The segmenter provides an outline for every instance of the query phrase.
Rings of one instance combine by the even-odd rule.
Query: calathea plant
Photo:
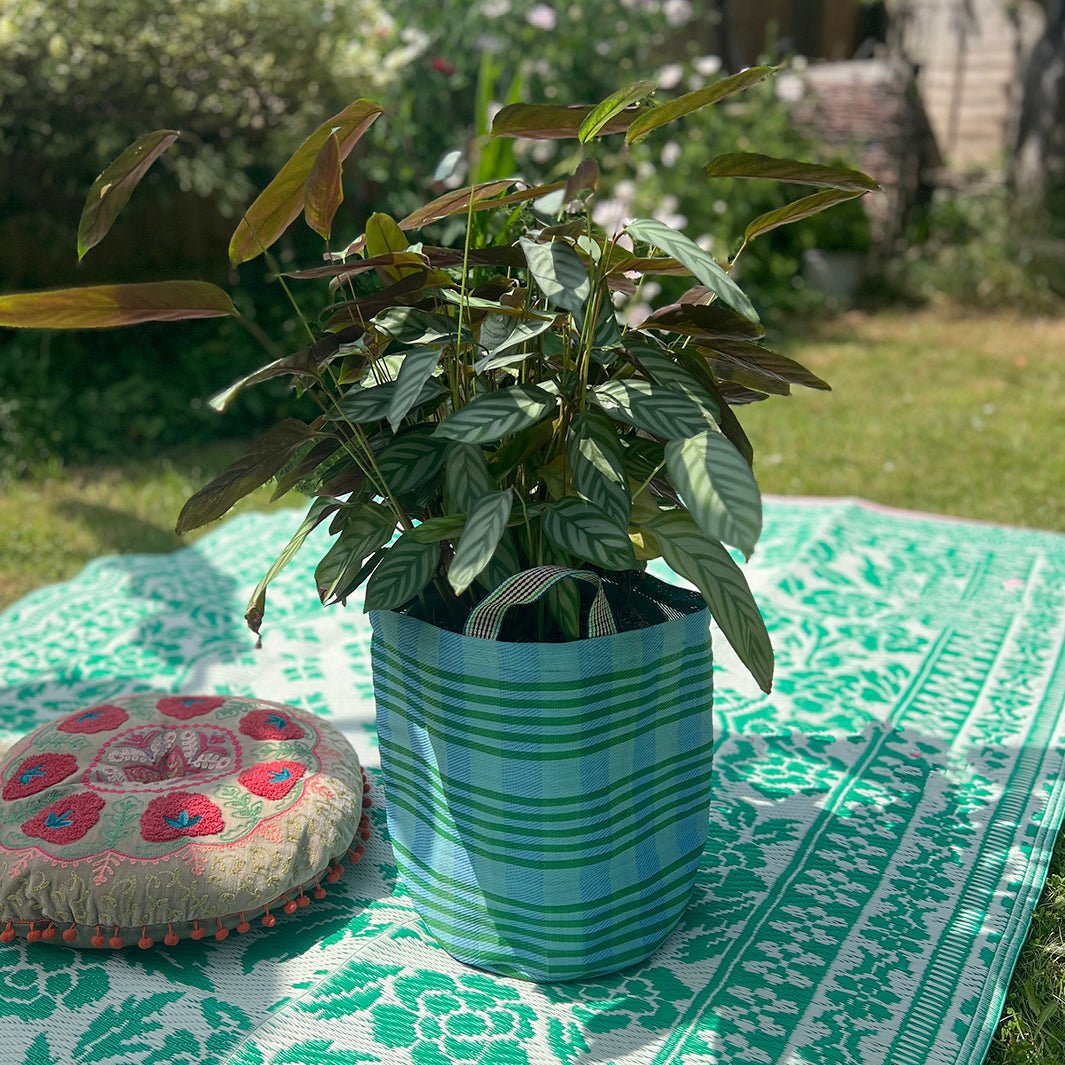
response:
[[[723,265],[679,231],[653,219],[636,219],[612,234],[592,224],[590,206],[598,184],[595,141],[615,134],[634,142],[771,74],[756,67],[664,103],[653,105],[654,83],[640,82],[593,106],[509,105],[496,116],[494,136],[576,140],[570,174],[553,184],[530,187],[513,177],[449,192],[399,221],[379,212],[368,218],[361,236],[318,266],[277,275],[280,288],[315,282],[322,290],[318,316],[303,321],[308,343],[229,386],[211,401],[221,411],[244,387],[288,375],[309,406],[307,420],[286,420],[256,440],[242,457],[187,502],[176,525],[182,533],[217,519],[246,494],[275,477],[277,496],[308,483],[314,495],[305,519],[255,591],[246,617],[258,632],[268,584],[318,525],[327,522],[336,539],[315,570],[322,603],[344,601],[364,584],[366,609],[410,611],[445,628],[459,629],[471,609],[508,576],[545,563],[607,575],[616,600],[650,560],[660,557],[699,589],[720,627],[763,690],[771,687],[774,660],[764,622],[728,546],[750,556],[763,524],[752,450],[733,408],[799,387],[828,388],[815,374],[764,346],[759,315],[729,272],[749,241],[877,187],[857,171],[743,153],[708,160],[706,176],[787,181],[819,189],[749,223],[736,258]],[[324,123],[305,141],[243,216],[229,247],[234,266],[264,254],[300,214],[328,243],[343,196],[340,168],[381,110],[361,99]],[[143,321],[238,314],[225,292],[204,282],[176,281],[70,289],[0,296],[0,326],[58,328],[110,327]],[[80,223],[79,254],[103,238],[147,168],[178,136],[164,129],[138,140],[96,180]],[[543,608],[530,608],[520,631],[532,640],[578,639],[583,608],[577,590],[560,584]],[[635,325],[622,325],[615,312],[615,294],[634,294],[648,274],[690,279],[688,290]],[[424,237],[449,216],[466,216],[466,241],[460,248],[435,246]]]

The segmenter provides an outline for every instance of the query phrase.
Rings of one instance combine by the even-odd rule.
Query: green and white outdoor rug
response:
[[[779,661],[773,696],[761,696],[718,640],[717,748],[710,838],[692,906],[675,934],[648,963],[629,973],[585,983],[540,987],[466,970],[433,945],[396,882],[378,803],[369,858],[321,901],[268,931],[166,949],[81,953],[20,940],[0,950],[0,1065],[202,1063],[237,1065],[624,1063],[870,1065],[953,1065],[983,1060],[1043,877],[1065,799],[1065,537],[885,512],[845,501],[769,501],[765,537],[748,572],[769,620]],[[366,621],[355,606],[323,612],[312,589],[313,547],[284,573],[271,594],[262,651],[242,625],[243,606],[259,575],[299,520],[293,513],[238,518],[178,555],[98,560],[70,583],[35,592],[0,617],[0,744],[53,715],[133,690],[232,691],[296,704],[326,714],[352,738],[367,764],[375,764]]]

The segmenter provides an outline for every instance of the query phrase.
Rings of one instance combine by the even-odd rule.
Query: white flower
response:
[[[690,0],[666,0],[662,8],[662,12],[668,24],[675,27],[685,25],[692,17],[693,9]]]
[[[679,84],[683,76],[684,72],[682,65],[678,63],[670,63],[662,67],[657,73],[656,78],[661,88],[667,90],[672,89]]]
[[[710,77],[717,73],[722,67],[722,62],[721,58],[715,55],[706,55],[694,59],[692,63],[693,67],[697,73],[705,77]]]
[[[777,98],[785,102],[793,103],[802,99],[805,94],[805,89],[803,81],[799,75],[792,73],[784,73],[775,81],[775,90]]]
[[[493,19],[502,17],[509,13],[511,9],[511,5],[509,0],[485,0],[481,6],[481,13],[484,17]]]
[[[539,140],[534,143],[529,150],[529,154],[534,161],[541,164],[547,163],[557,154],[558,146],[553,140]]]
[[[556,27],[557,19],[555,10],[547,4],[538,3],[529,10],[525,18],[528,24],[541,30],[550,31]]]
[[[675,141],[669,141],[663,146],[661,154],[661,162],[664,167],[671,168],[678,161],[682,153],[680,145]]]

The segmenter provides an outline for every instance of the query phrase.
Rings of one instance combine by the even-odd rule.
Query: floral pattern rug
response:
[[[851,501],[769,500],[765,536],[747,572],[768,618],[778,657],[776,689],[762,696],[718,638],[715,759],[710,838],[693,902],[676,932],[649,962],[624,974],[582,983],[536,986],[463,968],[435,945],[414,914],[393,866],[378,801],[367,858],[322,900],[266,931],[164,949],[96,952],[17,942],[0,948],[0,1065],[338,1065],[342,1063],[528,1065],[757,1063],[767,1065],[951,1065],[982,1061],[1043,879],[1065,801],[1065,537],[884,511]],[[368,659],[369,627],[357,604],[323,611],[313,591],[314,544],[281,575],[270,593],[262,649],[242,624],[243,607],[258,578],[300,519],[293,511],[238,517],[176,555],[97,559],[72,581],[37,591],[0,616],[0,745],[50,717],[134,691],[247,694],[298,705],[327,716],[351,738],[367,766],[377,763]]]

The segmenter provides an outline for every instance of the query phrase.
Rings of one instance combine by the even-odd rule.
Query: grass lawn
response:
[[[859,496],[890,505],[1002,523],[1065,531],[1065,321],[1029,321],[1004,315],[952,317],[941,312],[893,312],[843,317],[782,348],[833,384],[835,392],[822,394],[799,389],[791,399],[776,399],[739,411],[756,449],[759,480],[766,493]],[[68,470],[5,486],[0,494],[0,608],[37,586],[70,578],[89,560],[105,553],[171,551],[184,543],[172,531],[181,503],[239,452],[239,445],[219,446],[145,462]],[[1065,848],[1059,844],[1030,938],[1018,966],[989,1063],[993,1065],[1058,1065],[1065,1060]],[[237,508],[265,507],[270,491],[265,487]]]

